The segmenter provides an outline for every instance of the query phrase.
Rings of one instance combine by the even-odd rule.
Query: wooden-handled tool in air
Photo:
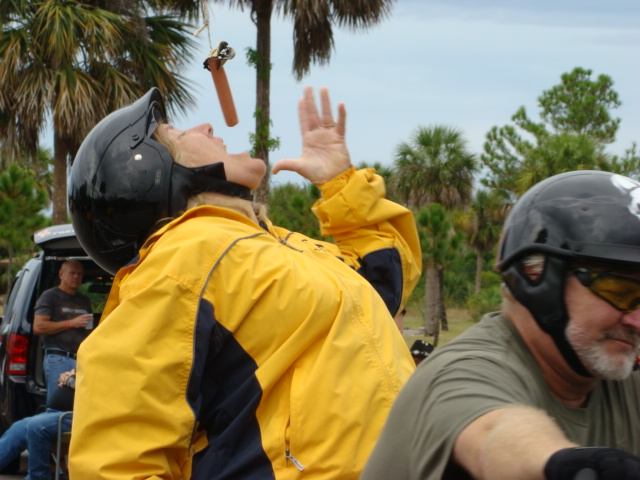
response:
[[[223,66],[226,61],[235,57],[235,50],[228,46],[228,42],[220,41],[204,63],[204,67],[210,71],[226,124],[231,127],[238,123],[238,119],[233,99],[228,81]]]

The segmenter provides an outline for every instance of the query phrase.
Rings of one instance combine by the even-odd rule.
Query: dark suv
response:
[[[71,225],[60,225],[40,230],[33,235],[34,242],[43,250],[26,263],[17,275],[0,323],[0,434],[6,430],[12,423],[26,416],[31,416],[44,410],[46,397],[46,383],[44,378],[43,363],[44,351],[40,337],[32,334],[35,302],[43,291],[59,284],[58,270],[65,260],[72,259],[80,261],[84,268],[84,282],[79,291],[91,299],[93,312],[102,312],[103,307],[112,283],[113,277],[95,264],[86,254],[80,245]]]

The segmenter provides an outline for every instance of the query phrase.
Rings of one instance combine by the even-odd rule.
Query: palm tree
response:
[[[475,156],[469,152],[461,131],[447,126],[438,125],[431,127],[419,127],[413,135],[411,143],[403,142],[397,146],[394,166],[396,174],[394,181],[395,190],[404,203],[415,209],[427,207],[435,203],[444,211],[467,205],[471,198],[473,183],[473,175],[477,168]],[[428,333],[431,328],[430,323],[440,321],[446,329],[446,311],[444,307],[444,301],[442,280],[444,267],[442,263],[422,260],[425,264],[424,272],[426,276],[425,287],[425,325]],[[425,234],[442,236],[449,233],[444,230],[431,228],[423,230]],[[423,257],[427,255],[423,247]],[[435,237],[430,241],[437,242]]]
[[[462,238],[460,234],[456,233],[450,219],[450,215],[441,204],[433,202],[418,212],[417,219],[418,231],[421,243],[423,266],[425,274],[425,334],[435,336],[434,341],[436,345],[440,325],[443,330],[448,330],[447,317],[443,299],[444,295],[444,290],[442,282],[445,266],[459,250]]]
[[[151,87],[156,85],[162,91],[172,112],[185,110],[193,100],[187,89],[187,81],[177,73],[189,61],[194,43],[187,33],[189,26],[172,14],[146,15],[155,8],[187,9],[189,2],[136,1],[130,2],[91,0],[41,1],[14,0],[2,3],[0,9],[2,28],[0,35],[0,139],[7,154],[18,160],[22,151],[32,156],[37,152],[39,137],[49,118],[54,131],[53,224],[66,223],[66,169],[68,161],[73,158],[83,138],[96,123],[110,112],[134,100]]]
[[[299,81],[309,72],[311,63],[325,64],[329,62],[334,45],[333,34],[333,26],[347,27],[353,30],[360,30],[376,24],[387,17],[395,0],[298,0],[294,2],[287,0],[212,0],[217,3],[226,4],[233,8],[250,10],[251,17],[257,29],[256,49],[252,56],[256,69],[256,107],[255,112],[256,124],[254,154],[269,164],[269,145],[274,143],[270,136],[270,80],[271,58],[271,20],[275,12],[293,21],[294,56],[293,61],[293,73]],[[268,200],[269,178],[268,172],[256,193],[256,199],[265,204]]]
[[[508,210],[508,204],[504,196],[496,190],[478,190],[471,204],[465,210],[458,213],[454,218],[453,223],[456,228],[465,234],[467,245],[474,249],[476,253],[475,293],[479,294],[482,286],[483,256],[494,248],[497,244],[504,220]]]
[[[431,202],[440,203],[447,210],[469,204],[473,186],[473,175],[477,169],[476,157],[469,152],[461,131],[447,126],[437,125],[432,127],[418,127],[412,138],[412,143],[402,142],[396,149],[395,167],[397,174],[397,190],[405,202],[415,209],[424,206]]]
[[[467,144],[460,130],[441,125],[431,127],[419,127],[413,135],[412,143],[404,142],[397,146],[395,164],[398,175],[397,182],[398,192],[406,203],[415,208],[434,202],[439,203],[448,210],[469,204],[473,187],[473,175],[477,169],[476,157],[467,150]]]

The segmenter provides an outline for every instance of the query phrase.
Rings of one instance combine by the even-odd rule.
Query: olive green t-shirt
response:
[[[470,477],[449,462],[454,443],[460,432],[473,420],[490,411],[515,404],[536,407],[546,411],[560,426],[570,440],[582,446],[603,446],[621,449],[640,456],[640,372],[634,372],[624,381],[601,381],[592,392],[585,408],[566,407],[551,394],[536,363],[513,325],[499,313],[485,315],[482,321],[448,344],[438,349],[422,363],[405,386],[394,404],[378,442],[371,455],[361,478],[365,480],[439,479],[462,480]]]

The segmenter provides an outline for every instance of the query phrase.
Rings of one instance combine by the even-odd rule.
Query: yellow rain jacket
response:
[[[266,224],[261,228],[237,212],[207,205],[190,210],[150,237],[134,263],[118,271],[100,326],[80,346],[70,460],[71,478],[79,480],[186,479],[357,479],[378,437],[395,397],[414,369],[412,358],[391,317],[406,301],[420,274],[420,248],[413,216],[407,209],[385,199],[384,181],[371,169],[351,169],[321,186],[323,197],[313,207],[324,234],[333,236],[335,244],[322,242]]]

